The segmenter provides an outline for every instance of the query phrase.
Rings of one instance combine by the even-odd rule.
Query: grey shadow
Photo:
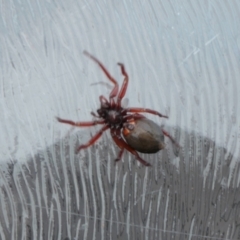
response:
[[[146,239],[240,239],[240,190],[239,186],[240,178],[240,165],[238,160],[223,147],[218,146],[211,140],[195,133],[176,129],[174,136],[183,147],[180,151],[166,140],[167,148],[156,154],[140,154],[144,159],[152,164],[152,167],[145,167],[139,164],[131,154],[125,153],[122,161],[115,164],[114,160],[119,150],[113,143],[109,135],[105,135],[100,142],[77,155],[73,152],[81,140],[81,136],[88,132],[81,132],[64,139],[32,156],[23,164],[17,161],[9,161],[1,166],[1,202],[0,231],[1,239]],[[167,129],[170,133],[173,129]]]

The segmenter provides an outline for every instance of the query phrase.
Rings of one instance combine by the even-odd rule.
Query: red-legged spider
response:
[[[90,58],[98,64],[107,77],[114,85],[113,89],[110,93],[108,101],[102,94],[99,98],[100,102],[100,107],[97,111],[97,114],[91,111],[91,115],[99,119],[94,121],[80,122],[75,122],[56,117],[59,122],[69,124],[78,127],[88,127],[96,125],[104,125],[86,144],[80,146],[76,149],[76,153],[83,149],[87,148],[95,143],[107,129],[110,129],[111,136],[116,144],[120,149],[117,160],[116,161],[120,160],[123,154],[124,150],[126,150],[133,154],[139,162],[146,166],[151,166],[150,164],[141,158],[137,152],[154,153],[164,148],[164,135],[169,137],[174,142],[174,140],[167,132],[163,130],[156,124],[139,113],[148,113],[156,115],[160,117],[169,118],[154,110],[145,108],[123,108],[121,105],[121,101],[125,95],[128,85],[128,75],[122,63],[118,63],[119,66],[124,77],[125,78],[119,92],[119,86],[117,82],[110,74],[101,62],[89,53],[84,50],[84,54]],[[147,144],[149,145],[141,146],[145,139]],[[153,148],[154,143],[157,143],[158,147]],[[156,133],[157,130],[160,133]]]

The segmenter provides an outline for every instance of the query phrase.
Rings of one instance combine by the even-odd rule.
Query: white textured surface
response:
[[[239,239],[240,233],[239,227],[240,177],[239,169],[240,127],[239,93],[240,89],[240,4],[236,1],[141,1],[74,1],[15,1],[3,0],[0,4],[0,122],[1,200],[0,239],[63,239],[67,236],[71,239],[111,239],[119,238],[126,239],[197,239],[197,235],[210,239]],[[129,106],[149,107],[169,116],[169,121],[150,116],[154,121],[165,124],[184,148],[179,157],[173,157],[171,149],[151,156],[143,156],[156,167],[146,169],[135,165],[133,155],[124,154],[124,162],[114,167],[113,161],[118,151],[108,134],[93,147],[75,156],[76,139],[68,126],[56,122],[55,116],[77,120],[91,120],[90,112],[98,107],[100,94],[108,95],[111,90],[102,84],[90,85],[97,82],[108,82],[97,65],[82,54],[82,50],[87,50],[102,61],[119,83],[123,80],[116,62],[123,62],[130,77],[129,87],[126,96],[129,100]],[[96,129],[78,129],[79,142],[85,142]]]

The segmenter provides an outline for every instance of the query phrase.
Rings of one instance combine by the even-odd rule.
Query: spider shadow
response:
[[[75,155],[75,148],[82,142],[82,135],[88,135],[88,131],[81,131],[62,140],[44,150],[40,151],[33,156],[29,155],[28,161],[24,164],[19,163],[16,158],[15,164],[4,164],[1,169],[3,182],[2,189],[5,199],[11,199],[4,202],[3,214],[0,220],[3,227],[2,233],[7,239],[11,237],[11,228],[20,235],[26,233],[26,237],[33,239],[35,234],[43,236],[50,233],[56,237],[68,237],[72,239],[77,236],[80,238],[87,234],[89,240],[101,233],[106,237],[111,233],[112,238],[125,239],[129,234],[136,239],[142,238],[143,234],[152,235],[166,239],[176,234],[186,237],[194,223],[194,235],[219,238],[230,238],[235,239],[240,233],[240,205],[239,182],[238,178],[240,169],[239,161],[226,149],[216,145],[214,141],[199,135],[194,132],[186,132],[177,128],[174,134],[175,140],[184,139],[184,143],[180,151],[176,150],[170,141],[166,141],[167,148],[156,154],[140,154],[144,159],[152,164],[152,168],[143,166],[129,153],[125,153],[121,162],[114,163],[119,149],[113,143],[109,143],[110,134],[106,134],[97,144]],[[7,224],[7,219],[13,220],[13,216],[18,216],[16,225]],[[125,222],[128,218],[130,226]],[[26,211],[29,215],[24,218]],[[139,231],[143,225],[143,232]],[[233,230],[229,232],[229,225]],[[89,231],[94,227],[96,231]],[[146,226],[157,226],[152,228]],[[51,224],[52,220],[56,224]]]

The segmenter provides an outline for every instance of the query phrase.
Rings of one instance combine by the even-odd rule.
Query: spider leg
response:
[[[91,111],[90,113],[93,117],[100,118],[102,118],[95,113],[96,112]]]
[[[123,148],[121,149],[120,149],[117,159],[115,159],[116,162],[121,160],[122,156],[124,152],[124,148]]]
[[[169,138],[178,148],[182,148],[181,147],[171,135],[166,131],[162,129],[163,134]]]
[[[122,118],[127,121],[132,121],[133,120],[145,118],[146,117],[140,114],[137,113],[133,114],[126,115]]]
[[[100,67],[107,77],[114,85],[114,87],[110,94],[110,99],[116,97],[118,93],[119,87],[117,82],[110,74],[103,64],[96,58],[92,55],[86,51],[83,52],[83,53],[97,63]]]
[[[120,161],[124,152],[124,148],[121,148],[120,146],[120,152],[119,150],[118,156],[115,160],[115,162]],[[112,135],[116,136],[116,131],[113,130],[115,129],[111,130],[111,135],[114,136]],[[119,132],[118,134],[120,134]]]
[[[143,114],[143,112],[152,114],[157,115],[160,117],[168,118],[168,116],[162,114],[154,110],[145,108],[128,108],[127,107],[126,112],[132,112],[137,113],[142,112]]]
[[[108,125],[104,125],[106,126],[102,126],[104,127],[99,130],[101,131],[98,131],[96,135],[91,138],[86,144],[82,145],[81,145],[76,149],[76,153],[77,153],[82,149],[88,148],[88,147],[92,145],[100,138],[104,131],[106,131],[109,127]]]
[[[122,138],[120,134],[120,131],[116,131],[118,132],[115,134],[112,129],[111,131],[111,135],[113,139],[117,146],[121,149],[119,154],[119,156],[123,148],[124,149],[125,149],[134,155],[138,161],[142,163],[143,165],[147,166],[151,166],[151,164],[142,159],[135,150],[128,145]]]
[[[121,106],[121,101],[122,99],[125,95],[128,85],[128,80],[129,82],[128,75],[125,70],[124,65],[122,63],[118,63],[118,64],[121,68],[121,71],[124,77],[124,80],[122,86],[118,95],[117,102],[117,106]]]
[[[59,121],[59,122],[67,124],[78,127],[88,127],[100,124],[104,124],[105,123],[104,120],[100,121],[95,121],[79,122],[74,122],[70,120],[68,120],[62,119],[58,117],[55,118]]]

